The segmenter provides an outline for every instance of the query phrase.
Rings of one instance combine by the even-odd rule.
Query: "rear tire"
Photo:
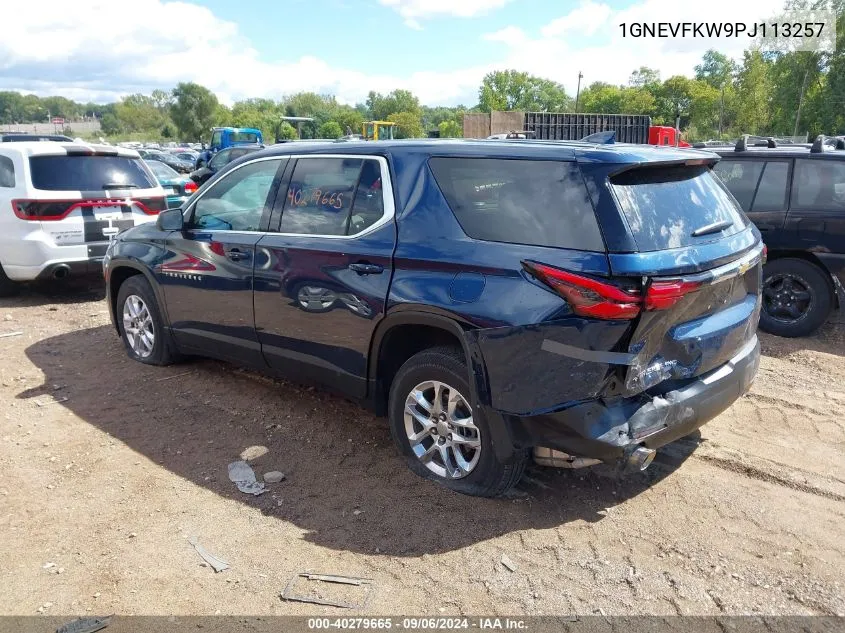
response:
[[[120,286],[117,297],[116,313],[120,334],[130,358],[146,364],[163,366],[174,363],[179,357],[169,331],[165,328],[159,307],[151,286],[143,275],[136,275],[129,278]]]
[[[811,262],[795,258],[775,259],[763,267],[763,305],[760,321],[760,329],[769,333],[784,337],[802,337],[813,333],[825,322],[832,308],[834,299],[833,290],[825,272]]]
[[[461,350],[450,347],[437,347],[417,353],[402,365],[391,384],[389,403],[389,416],[391,436],[410,469],[419,476],[435,481],[452,490],[473,496],[494,497],[503,495],[520,480],[528,460],[528,451],[516,451],[508,463],[498,460],[488,424],[483,417],[472,411],[467,365]]]
[[[1,265],[0,268],[0,297],[8,297],[17,295],[20,290],[20,285],[16,282],[9,279]]]

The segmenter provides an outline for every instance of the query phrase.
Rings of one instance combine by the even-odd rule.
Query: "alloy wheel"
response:
[[[445,383],[437,381],[426,381],[413,388],[406,398],[404,413],[405,431],[412,451],[430,472],[447,479],[460,479],[470,474],[478,463],[481,453],[481,438],[479,428],[474,424],[472,410],[466,398],[456,389]]]
[[[123,328],[129,346],[138,357],[147,358],[152,354],[155,342],[155,330],[151,315],[143,299],[136,295],[129,295],[124,302],[123,311]]]

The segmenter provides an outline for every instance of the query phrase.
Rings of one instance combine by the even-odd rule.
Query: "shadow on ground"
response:
[[[533,468],[511,497],[494,500],[466,497],[419,478],[408,471],[389,439],[386,423],[355,404],[314,389],[276,381],[215,361],[196,361],[167,368],[149,367],[128,359],[112,327],[104,326],[55,336],[27,347],[26,355],[45,375],[43,386],[17,394],[19,399],[67,397],[60,405],[183,479],[305,529],[304,539],[331,549],[405,556],[454,550],[516,530],[550,528],[578,520],[601,521],[605,509],[635,496],[674,471],[696,448],[697,439],[675,443],[669,457],[646,471],[618,479],[610,467],[573,471]],[[252,462],[257,473],[278,469],[288,474],[285,482],[273,488],[284,501],[279,506],[269,493],[255,498],[240,493],[227,478],[227,465],[249,446],[266,446],[268,453]],[[356,508],[364,511],[351,523],[348,517]]]
[[[86,276],[64,280],[54,280],[21,284],[18,294],[13,296],[0,299],[0,308],[11,307],[28,307],[58,303],[68,304],[85,303],[100,300],[105,297],[105,285],[102,276]]]

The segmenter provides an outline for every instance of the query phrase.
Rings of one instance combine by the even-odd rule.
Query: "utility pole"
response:
[[[576,96],[575,109],[575,113],[578,113],[579,103],[580,91],[580,87],[581,79],[583,78],[583,74],[580,70],[578,74],[578,79]]]
[[[797,136],[798,132],[803,101],[808,76],[809,72],[809,67],[806,67],[804,75],[801,90],[799,97],[799,102],[797,111],[793,136]]]

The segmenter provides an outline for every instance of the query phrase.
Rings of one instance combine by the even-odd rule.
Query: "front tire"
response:
[[[832,288],[825,272],[815,265],[805,260],[793,258],[775,259],[763,267],[763,304],[760,321],[760,330],[784,337],[802,337],[813,333],[825,322],[832,308],[834,298]]]
[[[517,451],[508,463],[503,462],[497,457],[491,432],[485,419],[472,410],[467,366],[461,350],[449,347],[439,347],[420,352],[404,363],[392,382],[389,400],[389,419],[392,438],[412,471],[422,477],[433,480],[452,490],[473,496],[492,497],[501,496],[516,484],[521,477],[528,459],[528,451]]]
[[[120,333],[129,357],[142,363],[161,366],[171,364],[178,358],[169,331],[165,329],[159,307],[149,282],[141,275],[136,275],[127,279],[120,287],[117,298],[116,312]]]

